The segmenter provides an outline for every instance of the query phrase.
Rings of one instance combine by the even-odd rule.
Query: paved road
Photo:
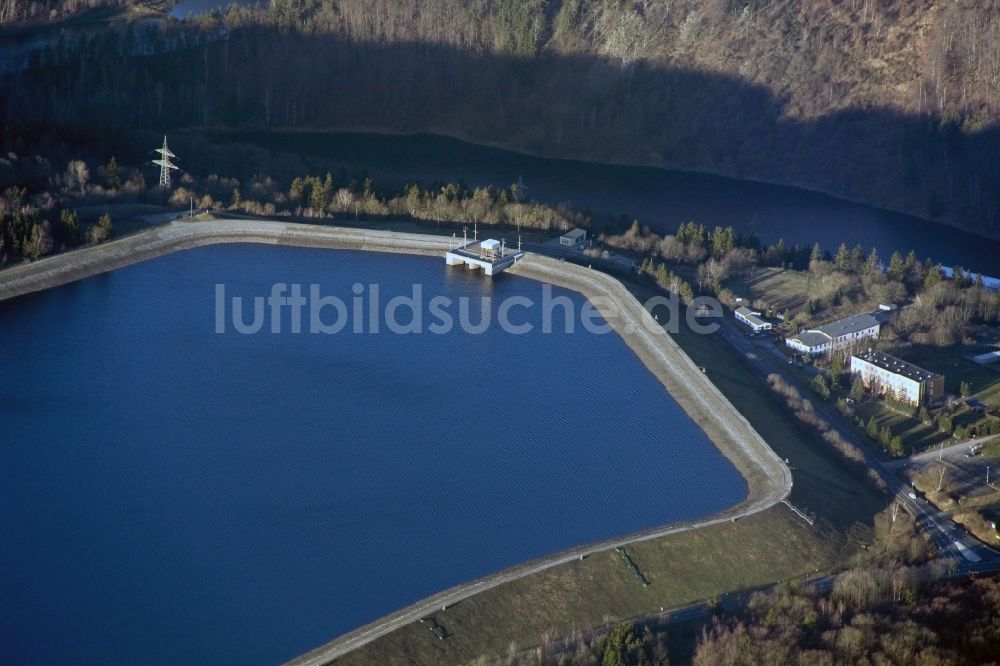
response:
[[[878,474],[896,500],[914,516],[917,523],[929,536],[943,557],[961,558],[968,563],[968,557],[977,557],[984,566],[1000,562],[1000,554],[974,538],[962,527],[953,522],[948,516],[923,499],[910,497],[911,489],[850,430],[843,427],[838,417],[833,414],[829,405],[818,399],[810,399],[816,411],[849,442],[853,444],[862,452],[866,464]],[[727,319],[719,331],[723,338],[764,374],[776,373],[798,389],[803,396],[811,396],[811,391],[793,375],[787,373],[787,362],[781,352],[775,348],[772,338],[746,338],[746,331],[731,319]],[[967,549],[963,553],[958,544]],[[752,340],[761,340],[757,345]]]
[[[977,447],[999,437],[995,434],[968,440],[942,447],[937,447],[912,456],[891,461],[885,464],[891,468],[903,468],[919,462],[938,460],[953,460],[964,457],[970,451],[970,447]]]
[[[990,503],[996,500],[1000,484],[997,483],[1000,466],[996,461],[978,456],[967,457],[961,453],[953,453],[950,457],[946,456],[939,461],[936,457],[914,461],[907,466],[906,470],[921,471],[933,474],[943,472],[944,489],[949,493],[961,497],[961,501],[982,499]],[[990,485],[986,484],[988,474]]]
[[[1000,465],[997,461],[970,453],[970,448],[982,446],[999,436],[987,436],[952,445],[936,451],[929,451],[904,459],[888,463],[891,468],[916,471],[943,472],[946,491],[968,499],[995,498],[1000,479]],[[988,476],[990,484],[986,485]]]

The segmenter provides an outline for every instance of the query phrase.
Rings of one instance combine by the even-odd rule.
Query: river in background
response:
[[[493,325],[484,334],[292,334],[215,332],[215,284],[225,282],[229,296],[266,296],[274,282],[319,284],[322,292],[351,302],[353,284],[380,284],[382,304],[422,283],[425,296],[492,297],[493,321],[502,297],[541,298],[541,283],[508,274],[492,280],[434,258],[235,244],[182,252],[0,304],[0,340],[6,353],[0,390],[0,578],[0,664],[270,664],[289,659],[360,625],[450,586],[561,549],[722,510],[746,497],[747,484],[615,333],[542,333],[539,308],[514,308],[511,319],[535,324],[534,332],[514,336]],[[580,307],[583,296],[556,288]],[[471,320],[479,322],[478,299]]]
[[[704,174],[643,167],[630,167],[537,157],[476,145],[443,136],[422,134],[405,136],[352,133],[252,133],[226,136],[224,140],[246,141],[274,150],[326,158],[350,167],[366,167],[374,173],[405,182],[462,181],[471,186],[490,184],[504,188],[522,178],[532,198],[546,203],[560,203],[612,214],[625,213],[661,232],[673,232],[679,224],[691,220],[710,227],[731,225],[740,232],[755,233],[768,244],[783,238],[787,244],[810,246],[817,242],[832,252],[844,241],[850,247],[859,242],[867,252],[875,246],[885,261],[895,249],[905,253],[914,249],[919,256],[997,276],[1000,271],[1000,242],[937,223],[796,188],[745,181]]]

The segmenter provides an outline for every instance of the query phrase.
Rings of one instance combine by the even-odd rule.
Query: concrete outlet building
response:
[[[915,405],[931,405],[941,401],[944,393],[944,377],[885,353],[869,350],[852,356],[850,370],[861,378],[866,387],[875,393],[892,395],[895,399]]]
[[[867,338],[878,338],[881,323],[870,314],[865,313],[836,321],[817,328],[804,331],[795,336],[786,339],[786,345],[799,352],[813,356],[844,348]]]
[[[496,275],[513,265],[525,256],[521,250],[514,251],[507,248],[504,242],[493,239],[487,239],[482,241],[475,240],[448,250],[445,255],[447,265],[451,266],[464,265],[470,269],[482,269],[485,274],[489,276]]]

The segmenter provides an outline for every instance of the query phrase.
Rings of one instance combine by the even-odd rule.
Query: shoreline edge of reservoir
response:
[[[604,272],[530,253],[508,271],[516,275],[578,292],[589,299],[616,303],[618,315],[607,321],[687,415],[698,425],[747,482],[747,496],[731,508],[696,520],[674,523],[618,538],[579,546],[454,586],[341,636],[287,663],[297,666],[323,665],[397,628],[485,590],[602,551],[736,519],[762,511],[785,499],[792,489],[791,470],[666,332],[659,334],[651,316],[620,281]],[[60,254],[0,271],[0,301],[66,284],[174,252],[210,245],[230,243],[270,244],[317,248],[440,256],[449,249],[449,237],[387,231],[324,226],[265,220],[216,220],[208,221],[176,221],[99,245]]]

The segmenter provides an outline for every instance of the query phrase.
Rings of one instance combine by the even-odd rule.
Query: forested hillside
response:
[[[13,24],[20,22],[35,20],[55,20],[65,18],[86,10],[101,7],[113,7],[124,8],[140,4],[130,0],[0,0],[0,25]]]
[[[1000,99],[1000,0],[777,0],[750,3],[734,0],[276,0],[266,7],[238,8],[157,35],[126,33],[52,50],[3,82],[5,122],[35,121],[167,130],[179,126],[230,126],[438,131],[548,155],[678,167],[798,185],[946,221],[984,233],[1000,234],[1000,135],[996,124]]]

